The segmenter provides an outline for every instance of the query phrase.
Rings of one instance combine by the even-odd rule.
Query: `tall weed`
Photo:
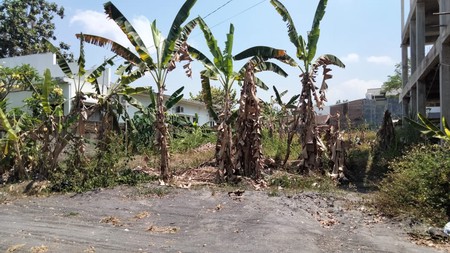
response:
[[[450,148],[437,145],[417,145],[412,148],[402,156],[393,160],[389,163],[389,167],[392,171],[382,181],[380,185],[380,189],[375,198],[376,204],[381,211],[388,215],[394,216],[411,215],[417,218],[422,219],[433,224],[442,225],[446,223],[450,217]]]

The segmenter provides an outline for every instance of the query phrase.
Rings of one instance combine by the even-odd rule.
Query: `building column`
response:
[[[442,44],[442,51],[440,54],[440,98],[441,118],[444,116],[448,123],[450,119],[450,44]]]
[[[409,113],[411,113],[411,116],[413,119],[417,119],[417,91],[416,84],[415,86],[411,88],[410,95],[410,109]]]
[[[450,119],[450,44],[442,44],[442,50],[440,53],[440,98],[441,118],[444,117],[448,122]],[[450,18],[449,15],[440,15],[440,24],[441,29],[440,31],[442,35],[445,31],[450,22]],[[446,12],[450,11],[450,2],[447,0],[440,0],[439,2],[440,8],[439,12]]]
[[[446,29],[450,22],[450,15],[439,15],[440,25],[440,32],[441,34],[445,32]],[[449,12],[450,10],[450,1],[446,0],[439,0],[439,12],[443,13],[445,12]]]
[[[408,68],[408,46],[406,45],[402,45],[402,82],[403,90],[406,85],[407,85],[409,77]],[[401,103],[402,101],[403,111],[403,118],[409,116],[408,113],[409,115],[408,105],[409,99],[403,97]]]
[[[422,81],[419,80],[416,85],[417,88],[416,89],[417,94],[416,99],[416,109],[417,113],[419,113],[425,116],[426,116],[426,83]]]
[[[421,63],[425,56],[425,2],[422,0],[418,0],[416,8],[416,69]],[[416,83],[416,90],[417,94],[416,99],[416,113],[419,113],[425,116],[426,114],[426,83],[420,80]]]
[[[416,27],[416,35],[415,33],[416,39],[416,67],[420,65],[425,56],[425,4],[422,0],[417,2],[416,11],[416,19],[415,23]]]
[[[417,58],[416,54],[417,48],[416,29],[416,21],[412,19],[410,21],[410,51],[411,69],[411,73],[414,73],[416,69],[417,65]]]

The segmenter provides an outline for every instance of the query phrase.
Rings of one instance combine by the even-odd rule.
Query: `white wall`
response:
[[[211,121],[206,107],[203,103],[195,101],[183,99],[168,111],[171,114],[176,114],[185,116],[189,116],[192,120],[197,112],[199,125],[202,125]],[[140,94],[133,97],[138,100],[145,108],[150,104],[150,100],[148,95],[144,94]],[[129,105],[127,110],[131,117],[138,111],[134,106]],[[183,113],[176,113],[176,106],[182,106],[184,110],[183,109]]]
[[[67,78],[58,65],[56,61],[56,56],[52,53],[46,53],[42,54],[38,54],[14,57],[0,59],[0,65],[11,68],[25,64],[28,64],[37,70],[40,75],[43,75],[46,69],[49,69],[52,77],[61,77],[68,84],[63,84],[61,88],[63,89],[63,94],[65,98],[64,108],[64,112],[67,116],[71,108],[71,100],[75,94],[76,88],[75,82],[73,79]],[[109,68],[107,68],[102,76],[101,75],[98,79],[100,86],[104,85],[104,92],[106,93],[108,87],[111,79],[111,73]],[[82,92],[94,92],[95,90],[93,86],[89,83],[85,83],[82,88]],[[78,68],[77,63],[68,63],[73,73],[78,73]],[[8,100],[14,100],[14,103],[20,101],[8,95]],[[89,99],[85,102],[95,102],[93,99]],[[84,76],[80,79],[83,84]],[[22,107],[18,103],[16,107]],[[91,73],[88,69],[87,74]],[[77,85],[78,83],[78,77],[77,79]]]
[[[23,101],[27,98],[31,97],[32,96],[32,92],[30,91],[12,91],[14,92],[10,92],[7,97],[7,104],[6,108],[8,112],[10,110],[13,108],[20,108],[25,111],[29,111],[24,102]]]

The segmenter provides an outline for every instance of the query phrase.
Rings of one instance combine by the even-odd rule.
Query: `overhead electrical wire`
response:
[[[210,29],[211,29],[220,25],[248,11],[256,7],[264,2],[269,1],[267,0],[262,0],[252,5],[238,13],[232,16],[221,21],[210,27]],[[205,19],[218,11],[223,8],[234,0],[229,0],[223,4],[212,11],[203,17],[203,19]],[[154,47],[154,45],[152,45],[147,48],[149,49]],[[198,34],[194,35],[191,37],[196,37],[200,35]],[[119,57],[118,59],[114,60],[114,62],[121,60]]]
[[[202,18],[205,19],[216,12],[221,9],[227,5],[234,0],[230,0],[228,1],[211,12]]]

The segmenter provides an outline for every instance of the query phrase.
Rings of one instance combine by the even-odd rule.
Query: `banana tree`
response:
[[[236,140],[235,144],[236,150],[235,165],[235,169],[242,175],[256,179],[259,179],[261,175],[262,163],[261,125],[260,119],[261,117],[261,110],[260,101],[256,94],[257,90],[257,86],[267,90],[268,88],[260,79],[256,78],[255,73],[262,71],[271,71],[284,77],[287,77],[287,73],[276,64],[266,60],[275,59],[288,64],[295,66],[295,62],[291,57],[287,55],[285,50],[281,50],[268,47],[259,46],[245,50],[234,57],[237,60],[252,57],[243,67],[239,72],[239,77],[243,78],[243,82],[240,101],[239,102],[239,109],[237,123]]]
[[[6,166],[10,164],[3,164],[7,157],[11,152],[10,150],[12,146],[12,152],[15,152],[13,160],[13,164],[14,164],[13,168],[16,167],[15,173],[17,178],[21,179],[25,178],[26,174],[26,170],[24,161],[22,155],[21,149],[22,145],[22,140],[20,134],[21,130],[16,121],[13,127],[10,123],[10,121],[5,113],[1,107],[0,110],[0,119],[3,130],[7,133],[0,139],[0,146],[2,151],[1,153],[2,163],[0,166]],[[10,168],[1,168],[0,171],[3,172]]]
[[[313,169],[318,170],[320,166],[320,159],[319,161],[320,151],[318,146],[319,136],[315,124],[314,99],[318,108],[322,108],[326,99],[326,91],[328,87],[326,81],[333,76],[328,73],[332,70],[327,65],[335,65],[343,68],[346,66],[335,56],[327,54],[321,56],[314,61],[317,49],[317,45],[320,34],[320,23],[325,13],[327,0],[320,0],[317,7],[313,21],[312,27],[307,36],[307,41],[300,35],[298,35],[295,25],[286,7],[279,0],[270,0],[271,3],[287,25],[289,39],[296,49],[296,56],[302,63],[299,67],[301,74],[301,80],[302,90],[300,94],[300,101],[298,105],[290,133],[288,137],[288,148],[284,163],[288,160],[290,152],[290,146],[292,142],[293,136],[299,126],[301,128],[300,136],[302,147],[302,152],[300,156],[301,161],[299,170],[303,172],[308,172]],[[323,79],[320,88],[316,87],[316,79],[318,75],[319,68],[322,68],[323,74]]]
[[[234,27],[231,23],[225,44],[225,49],[221,51],[214,36],[208,26],[203,19],[198,18],[199,26],[203,33],[208,47],[213,59],[212,61],[204,54],[193,47],[189,47],[189,52],[191,56],[201,62],[205,68],[201,73],[201,79],[203,92],[210,116],[218,123],[218,132],[216,150],[216,160],[219,167],[219,177],[229,180],[233,180],[234,176],[239,173],[236,169],[232,158],[233,154],[232,122],[235,120],[238,114],[232,112],[230,95],[233,90],[233,85],[236,81],[240,81],[244,80],[247,69],[251,69],[256,72],[269,70],[281,72],[279,67],[272,63],[266,63],[264,59],[277,57],[281,60],[287,62],[294,62],[291,58],[287,56],[283,50],[279,50],[267,47],[256,47],[248,49],[237,55],[235,59],[242,59],[251,56],[261,56],[258,60],[254,58],[239,71],[235,72],[233,66],[234,61],[232,53],[234,34]],[[224,104],[221,112],[216,112],[212,103],[211,88],[210,80],[218,80],[221,84],[225,93]],[[267,86],[258,78],[253,76],[253,83],[267,89]]]
[[[135,149],[146,144],[147,148],[153,148],[153,143],[152,139],[155,139],[155,127],[157,107],[156,104],[156,95],[151,87],[148,91],[150,102],[148,106],[135,106],[138,110],[134,116],[130,121],[131,129],[132,143]],[[167,111],[171,109],[183,98],[183,93],[184,87],[181,87],[169,96],[164,105],[164,106]],[[168,119],[166,119],[166,123],[168,123]]]
[[[122,79],[131,82],[149,73],[153,79],[157,88],[156,103],[157,108],[156,115],[157,142],[159,145],[161,155],[160,160],[161,178],[166,182],[169,178],[169,146],[168,129],[165,120],[165,115],[166,109],[163,103],[163,97],[166,86],[166,80],[168,73],[172,71],[175,67],[176,62],[191,60],[187,52],[187,45],[186,41],[190,33],[197,23],[196,18],[183,26],[183,23],[187,20],[190,11],[196,2],[196,0],[187,0],[180,9],[175,18],[171,26],[167,37],[163,37],[156,26],[156,19],[151,25],[151,29],[153,37],[153,44],[156,50],[156,58],[153,59],[148,49],[135,29],[122,13],[110,1],[104,4],[105,12],[109,18],[113,20],[127,37],[131,44],[134,46],[136,53],[112,40],[102,37],[94,35],[76,35],[80,38],[89,43],[102,47],[110,46],[112,52],[120,56],[130,63],[133,68],[132,72],[127,76],[123,76]],[[189,77],[191,73],[188,63],[184,67]]]
[[[287,90],[283,91],[284,92],[279,93],[276,87],[274,85],[273,88],[275,95],[275,102],[280,106],[280,110],[277,117],[279,126],[279,137],[284,139],[284,135],[286,131],[284,126],[288,125],[289,110],[295,109],[296,107],[296,103],[300,96],[300,94],[295,95],[289,99],[289,101],[285,103],[283,102],[282,97],[287,94]]]

